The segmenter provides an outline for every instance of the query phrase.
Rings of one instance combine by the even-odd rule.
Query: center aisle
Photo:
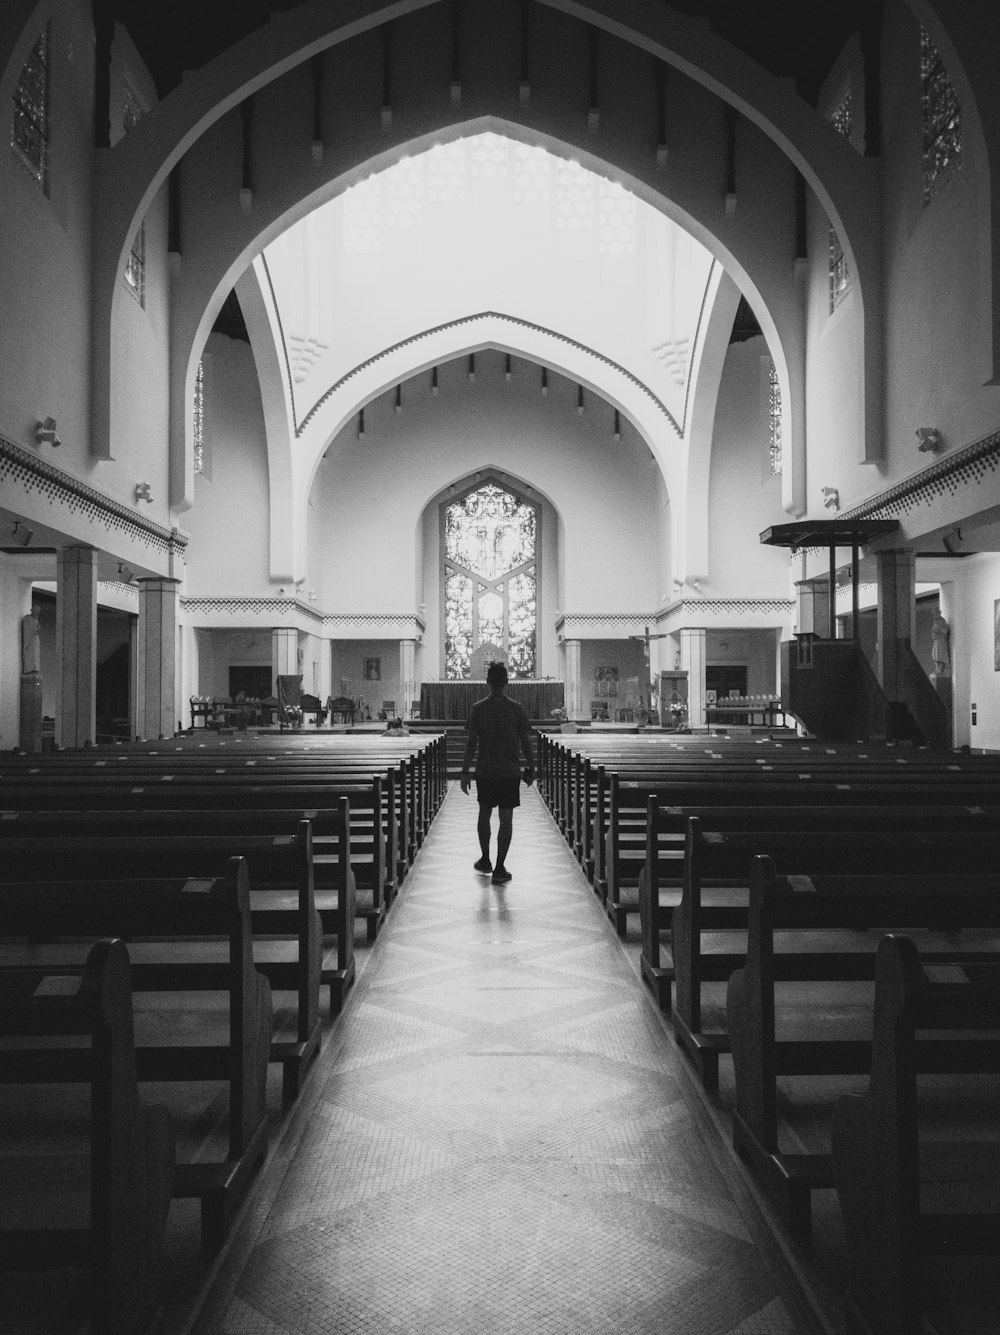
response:
[[[820,1330],[726,1152],[652,1004],[647,1000],[592,892],[535,790],[523,790],[509,861],[514,880],[499,888],[474,871],[476,804],[453,785],[368,963],[262,1175],[258,1190],[190,1330],[197,1335],[328,1335],[332,1331],[373,1335],[622,1332],[694,1335],[807,1335]]]

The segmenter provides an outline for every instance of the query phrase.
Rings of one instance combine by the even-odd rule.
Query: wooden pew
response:
[[[284,1099],[296,1098],[306,1069],[317,1052],[322,1035],[319,1007],[320,984],[329,987],[331,1016],[338,1014],[355,975],[353,913],[354,896],[348,803],[344,797],[336,818],[339,852],[328,856],[337,880],[327,894],[332,899],[337,955],[328,961],[324,957],[324,926],[315,904],[312,822],[302,819],[288,834],[248,834],[241,818],[227,827],[225,816],[217,813],[215,835],[164,835],[157,820],[150,822],[147,813],[117,813],[113,822],[120,832],[106,835],[107,823],[86,834],[62,839],[44,831],[36,815],[30,836],[12,837],[8,831],[25,828],[22,821],[0,822],[0,881],[59,881],[71,866],[79,879],[111,881],[141,880],[153,865],[159,877],[222,877],[232,856],[245,857],[251,879],[251,914],[255,963],[274,989],[296,994],[296,1038],[272,1041],[271,1060],[282,1065]],[[204,987],[226,987],[228,962],[222,941],[213,950],[204,942],[198,949]]]
[[[711,834],[759,834],[798,830],[813,832],[826,844],[834,833],[842,844],[855,832],[927,832],[966,831],[976,836],[1000,828],[1000,807],[933,805],[884,806],[873,793],[870,805],[828,806],[661,806],[655,794],[648,797],[643,864],[639,873],[638,892],[642,940],[640,960],[642,975],[657,996],[660,1007],[669,1013],[674,965],[662,963],[663,936],[669,936],[674,912],[696,913],[705,899],[691,900],[690,896],[706,889],[701,873],[689,886],[689,899],[681,910],[685,837],[688,819],[696,819],[703,838]],[[715,926],[745,926],[745,917],[736,908],[746,900],[716,893],[707,897],[714,902],[708,921]],[[692,950],[698,949],[699,940],[690,927],[685,938]],[[733,913],[719,916],[722,903],[732,901]]]
[[[841,1097],[833,1109],[831,1141],[834,1176],[846,1232],[850,1276],[847,1297],[847,1328],[851,1335],[921,1335],[925,1328],[922,1316],[922,1260],[931,1254],[984,1255],[1000,1253],[1000,1137],[995,1132],[990,1142],[929,1141],[920,1137],[920,1099],[916,1074],[921,1065],[917,1031],[947,1031],[964,1037],[948,1044],[949,1072],[997,1071],[1000,1022],[1000,966],[941,969],[926,966],[912,939],[889,934],[878,944],[870,1079],[866,1094]]]
[[[0,1033],[4,1037],[60,1039],[84,1034],[92,1041],[84,1051],[91,1089],[89,1162],[60,1154],[14,1157],[5,1149],[0,1152],[0,1168],[6,1185],[0,1207],[0,1270],[90,1266],[90,1329],[103,1335],[147,1335],[159,1317],[163,1239],[174,1185],[174,1130],[166,1108],[141,1103],[137,1084],[128,952],[121,940],[97,942],[89,951],[81,977],[50,979],[30,974],[0,975]],[[63,1226],[29,1227],[51,1211]],[[14,1206],[20,1218],[14,1226],[6,1212]],[[8,1054],[0,1047],[0,1070]]]
[[[230,1000],[227,1042],[182,1045],[137,1045],[136,1054],[139,1081],[225,1081],[229,1085],[228,1156],[222,1161],[177,1164],[173,1196],[200,1199],[203,1245],[211,1252],[221,1247],[239,1198],[267,1151],[266,1080],[272,1033],[271,989],[267,979],[254,968],[250,922],[250,882],[244,859],[231,858],[224,879],[41,882],[11,883],[0,886],[0,912],[7,935],[43,939],[56,923],[66,936],[140,936],[164,938],[156,953],[165,954],[167,942],[176,941],[179,958],[139,962],[140,946],[131,947],[133,991],[217,990],[221,982],[219,965],[202,963],[190,954],[204,937],[228,940],[228,964],[223,973]],[[89,1078],[89,1069],[79,1049],[52,1049],[42,1054],[7,1052],[0,1073],[5,1083],[81,1081]],[[4,961],[53,973],[74,972],[79,966],[79,948],[75,959],[70,945],[4,946]]]
[[[594,820],[606,822],[599,837],[595,831],[595,889],[602,892],[608,912],[621,936],[626,935],[628,915],[639,913],[639,875],[645,860],[645,827],[649,798],[655,796],[660,804],[673,806],[766,805],[846,806],[876,802],[886,805],[1000,805],[1000,778],[988,784],[970,774],[956,775],[942,773],[933,779],[929,771],[914,772],[870,770],[853,777],[849,772],[825,776],[819,771],[795,774],[764,771],[728,775],[721,769],[713,775],[676,776],[666,783],[661,776],[625,781],[615,772],[605,778],[606,798],[599,798]]]
[[[733,1146],[780,1199],[794,1237],[806,1242],[810,1234],[812,1189],[834,1186],[830,1153],[786,1153],[779,1145],[778,1078],[783,1076],[868,1074],[871,1069],[871,988],[856,989],[856,1004],[842,1003],[834,1013],[802,991],[802,1003],[786,998],[780,1008],[776,1003],[775,982],[789,980],[813,986],[824,979],[858,983],[874,979],[877,943],[885,926],[932,929],[935,935],[922,952],[926,963],[999,965],[1000,959],[1000,879],[995,875],[936,874],[778,877],[770,857],[755,857],[751,873],[746,960],[728,979],[726,1009],[736,1085]],[[919,1070],[945,1073],[953,1069],[954,1049],[951,1040],[937,1038],[919,1044]],[[977,1051],[977,1059],[993,1063],[982,1068],[1000,1074],[1000,1043]],[[951,935],[972,928],[988,929],[977,943]],[[859,921],[881,927],[882,931],[857,931]]]
[[[195,806],[206,812],[298,808],[310,814],[333,808],[346,796],[351,806],[351,864],[355,885],[355,914],[366,921],[368,940],[374,940],[397,882],[389,869],[398,864],[397,823],[392,817],[392,799],[383,797],[384,787],[381,776],[342,782],[294,782],[276,777],[263,782],[259,775],[199,775],[194,782],[182,782],[171,770],[138,779],[129,772],[85,780],[74,776],[54,777],[44,767],[36,780],[14,787],[0,785],[0,829],[27,811],[77,811],[96,812],[185,810]],[[320,845],[314,856],[325,926],[330,923],[330,916],[322,906],[322,889],[329,878],[323,868],[336,868],[336,860]]]
[[[724,1018],[706,1027],[702,1010],[702,984],[727,980],[745,962],[750,875],[757,854],[768,854],[783,876],[809,875],[819,866],[829,875],[948,874],[959,868],[966,874],[988,875],[1000,860],[1000,833],[993,829],[978,833],[927,830],[859,831],[763,831],[747,833],[705,833],[696,819],[688,818],[681,897],[672,917],[671,944],[674,981],[673,1027],[676,1040],[698,1067],[705,1089],[717,1090],[719,1056],[731,1050]],[[848,927],[869,927],[873,922],[867,911],[860,911]],[[705,933],[717,934],[706,948]],[[942,909],[941,921],[954,923]]]

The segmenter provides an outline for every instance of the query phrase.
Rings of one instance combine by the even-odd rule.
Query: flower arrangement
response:
[[[283,721],[295,728],[300,727],[303,719],[303,712],[300,706],[294,705],[286,705],[283,711]]]
[[[550,711],[551,716],[561,723],[568,721],[568,715],[566,709],[562,707],[556,707]]]

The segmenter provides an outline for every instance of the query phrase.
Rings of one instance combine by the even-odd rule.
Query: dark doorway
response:
[[[98,742],[128,739],[132,734],[131,703],[132,637],[135,618],[132,614],[115,609],[97,607],[97,652],[95,694],[96,738]]]
[[[271,666],[229,666],[229,695],[232,700],[242,692],[249,699],[266,699],[272,696],[272,673]]]
[[[748,669],[746,665],[728,665],[706,666],[706,690],[716,692],[716,700],[721,701],[736,696],[744,697],[747,695]]]

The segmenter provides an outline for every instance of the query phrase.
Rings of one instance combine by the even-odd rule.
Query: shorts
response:
[[[519,791],[520,787],[520,776],[482,776],[476,775],[477,801],[483,806],[511,809],[520,805]]]

